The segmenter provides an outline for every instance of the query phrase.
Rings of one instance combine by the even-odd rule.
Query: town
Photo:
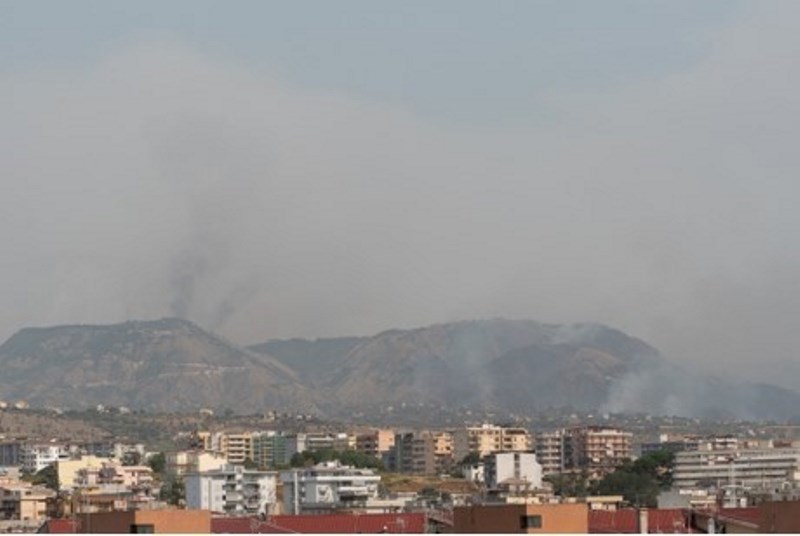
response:
[[[0,408],[0,530],[8,532],[183,532],[212,533],[299,532],[373,532],[396,533],[449,532],[643,533],[648,532],[800,532],[800,426],[775,423],[704,423],[687,419],[624,415],[573,415],[533,423],[465,422],[461,426],[431,427],[324,422],[311,416],[267,413],[253,416],[219,415],[208,409],[169,416],[175,424],[170,440],[117,435],[70,437],[69,429],[54,429],[62,415],[27,407],[26,403],[2,404]],[[99,407],[82,415],[104,422],[132,422],[130,409]],[[24,433],[10,424],[27,420],[40,424]]]

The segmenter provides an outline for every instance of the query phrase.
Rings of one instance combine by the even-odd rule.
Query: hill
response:
[[[156,410],[192,410],[202,407],[257,411],[265,408],[312,407],[307,390],[291,370],[267,356],[253,354],[203,330],[190,322],[176,318],[102,326],[66,326],[22,329],[0,347],[0,398],[8,400],[25,400],[33,405],[75,408],[92,407],[99,404]]]
[[[268,410],[315,413],[324,417],[348,419],[356,414],[415,407],[459,408],[524,414],[558,407],[589,411],[640,412],[685,416],[787,420],[800,417],[800,393],[767,384],[739,383],[704,376],[678,368],[645,342],[600,324],[553,325],[526,320],[491,319],[457,322],[414,329],[385,331],[370,337],[276,340],[244,349],[185,320],[165,319],[101,326],[64,326],[22,329],[0,347],[0,400],[26,400],[34,406],[79,409],[101,404],[153,411],[193,411],[203,407],[246,414]]]

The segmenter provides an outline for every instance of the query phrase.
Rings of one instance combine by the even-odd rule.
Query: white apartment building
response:
[[[358,469],[341,465],[338,461],[322,463],[309,468],[282,472],[281,479],[283,486],[284,513],[291,514],[321,513],[339,509],[359,509],[366,508],[369,502],[378,498],[378,487],[381,477],[369,469]]]
[[[800,476],[800,448],[767,448],[762,449],[699,450],[679,452],[675,454],[673,477],[674,487],[681,489],[714,488],[719,489],[726,486],[734,486],[748,488],[762,488],[772,485],[779,485],[784,482],[796,482]]]
[[[23,472],[35,473],[55,463],[60,460],[67,460],[70,456],[69,450],[67,446],[60,444],[48,444],[23,444],[20,450],[20,461]]]
[[[273,513],[276,502],[277,474],[273,472],[245,470],[242,466],[228,465],[221,469],[199,473],[189,473],[185,475],[186,506],[190,509],[201,509],[229,515],[253,515]]]
[[[532,453],[518,452],[492,453],[484,459],[484,476],[487,487],[491,489],[496,489],[504,484],[512,484],[516,486],[523,484],[532,490],[541,488],[543,475],[542,466],[536,459],[536,455]]]

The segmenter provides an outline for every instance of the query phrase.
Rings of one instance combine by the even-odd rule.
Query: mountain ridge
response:
[[[385,330],[373,336],[270,340],[243,348],[190,322],[173,318],[104,325],[69,325],[23,328],[0,346],[0,399],[24,399],[35,405],[77,408],[100,404],[168,411],[191,410],[203,407],[249,412],[268,410],[300,410],[341,418],[361,409],[419,403],[519,412],[567,406],[583,410],[641,411],[690,416],[713,414],[785,419],[800,414],[800,393],[757,382],[733,383],[689,373],[670,362],[644,341],[598,323],[554,324],[499,318],[442,323],[417,328]]]

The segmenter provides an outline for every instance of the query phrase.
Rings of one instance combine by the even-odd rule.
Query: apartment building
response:
[[[21,461],[21,453],[23,445],[21,441],[5,441],[0,443],[0,467],[16,467],[20,465]]]
[[[213,470],[220,469],[228,463],[227,459],[222,453],[207,452],[196,450],[189,451],[175,451],[166,453],[166,471],[171,474],[180,477],[188,473],[201,473]]]
[[[505,483],[516,485],[523,484],[529,489],[540,489],[542,485],[542,465],[537,461],[535,453],[515,452],[507,452],[503,453],[494,453],[487,456],[484,460],[484,477],[487,487],[491,489],[496,489]]]
[[[563,473],[566,469],[564,445],[565,435],[564,430],[556,430],[549,432],[537,433],[535,437],[535,451],[538,462],[542,465],[543,476],[554,474]]]
[[[632,434],[616,428],[592,426],[568,429],[565,433],[564,450],[565,465],[567,470],[583,470],[587,471],[591,479],[598,479],[610,473],[625,461],[632,458]]]
[[[293,514],[328,513],[332,510],[356,510],[366,508],[369,502],[378,498],[378,488],[381,477],[368,469],[358,469],[342,465],[337,461],[320,463],[313,467],[282,472],[280,476],[283,488],[284,513]]]
[[[726,486],[733,486],[745,488],[759,488],[780,487],[783,482],[797,482],[800,478],[800,448],[768,448],[761,449],[696,450],[679,452],[675,456],[673,475],[674,486],[680,489],[705,488],[719,489]]]
[[[70,455],[68,447],[62,444],[45,443],[43,444],[23,444],[20,451],[20,463],[23,471],[31,473],[35,473],[61,460],[69,459]]]
[[[102,489],[149,490],[153,485],[153,473],[151,468],[146,466],[124,466],[110,461],[101,465],[81,468],[75,474],[73,481],[73,486],[79,488],[89,487]]]
[[[242,466],[227,465],[221,469],[198,473],[189,473],[185,475],[186,504],[188,509],[199,509],[231,515],[253,515],[273,513],[276,502],[277,475],[273,472],[245,470]]]
[[[503,427],[485,423],[480,426],[457,430],[453,433],[454,441],[454,456],[456,460],[460,460],[473,451],[482,457],[495,452],[512,451],[521,452],[533,450],[531,434],[525,428],[511,427]]]
[[[355,448],[355,437],[343,432],[339,433],[315,432],[313,433],[299,433],[290,435],[286,437],[286,456],[290,459],[295,454],[307,451],[316,452],[324,450],[330,450],[343,451]]]
[[[445,472],[453,465],[453,438],[450,433],[442,431],[416,431],[397,434],[395,435],[394,458],[394,469],[399,472],[430,475]]]
[[[36,522],[43,522],[48,515],[48,504],[54,500],[56,493],[47,488],[21,483],[20,484],[0,487],[0,520],[10,520]]]
[[[224,455],[230,464],[242,464],[247,460],[253,460],[254,456],[253,447],[253,434],[248,431],[243,433],[225,433],[221,435],[219,451]]]
[[[253,435],[253,460],[261,469],[274,469],[281,466],[289,464],[290,458],[287,454],[287,438],[283,435],[274,431],[268,431]]]
[[[395,434],[394,430],[384,429],[377,429],[369,432],[360,434],[356,436],[356,444],[355,448],[358,452],[381,459],[384,454],[394,448]]]

